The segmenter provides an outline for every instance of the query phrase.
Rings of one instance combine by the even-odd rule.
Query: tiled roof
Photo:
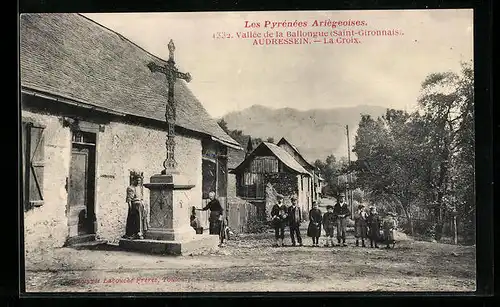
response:
[[[165,122],[165,106],[167,99],[166,77],[159,73],[152,73],[146,65],[152,61],[164,66],[165,61],[151,54],[120,35],[78,14],[59,13],[57,14],[22,14],[20,22],[20,54],[21,86],[25,88],[54,95],[100,108],[135,116]],[[175,85],[175,99],[177,103],[177,125],[184,128],[211,136],[217,141],[242,148],[237,142],[224,132],[189,89],[184,80],[178,80]]]

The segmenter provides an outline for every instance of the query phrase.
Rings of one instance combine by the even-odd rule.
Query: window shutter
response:
[[[44,151],[45,147],[44,142],[44,127],[28,124],[26,132],[27,136],[28,156],[27,167],[29,168],[28,172],[28,199],[27,203],[28,209],[37,206],[42,206],[44,202],[43,188],[44,176]]]

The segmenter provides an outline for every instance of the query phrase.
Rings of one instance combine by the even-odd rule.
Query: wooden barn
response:
[[[258,214],[263,218],[268,217],[270,201],[268,201],[271,196],[268,188],[272,187],[272,191],[285,195],[287,202],[292,195],[298,196],[298,204],[304,212],[308,212],[310,205],[313,192],[312,187],[312,174],[305,169],[287,150],[275,144],[267,142],[262,142],[231,172],[235,174],[236,180],[236,190],[237,196],[250,202],[256,206]]]

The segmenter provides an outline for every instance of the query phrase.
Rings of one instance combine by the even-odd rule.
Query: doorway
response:
[[[68,198],[68,205],[67,210],[69,234],[68,244],[78,243],[95,240],[96,229],[95,198],[96,153],[96,133],[80,131],[73,131],[72,140],[72,147],[69,176],[67,180]]]

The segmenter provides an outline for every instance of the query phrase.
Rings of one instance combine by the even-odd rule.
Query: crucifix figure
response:
[[[175,47],[173,42],[171,39],[168,45],[169,53],[169,58],[165,66],[160,66],[153,62],[148,63],[148,68],[153,72],[159,72],[165,74],[166,76],[168,88],[168,97],[165,116],[168,127],[168,130],[166,142],[166,159],[163,164],[165,174],[170,174],[174,172],[177,164],[174,157],[175,145],[174,139],[175,135],[176,107],[174,96],[174,86],[177,78],[183,79],[187,82],[191,82],[191,74],[179,72],[175,66],[174,55]]]

